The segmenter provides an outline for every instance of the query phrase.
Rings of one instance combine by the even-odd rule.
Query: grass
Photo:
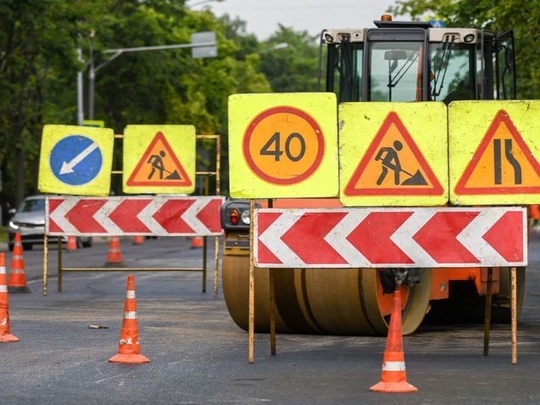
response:
[[[3,226],[0,226],[0,243],[7,243],[8,239],[8,234],[7,227]]]

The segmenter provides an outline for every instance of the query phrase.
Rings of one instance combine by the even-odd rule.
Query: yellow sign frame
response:
[[[340,202],[346,206],[434,206],[447,204],[448,199],[447,109],[443,103],[433,102],[416,103],[382,102],[355,102],[339,104]]]
[[[123,162],[123,192],[130,194],[162,193],[169,194],[190,194],[194,192],[195,188],[196,156],[196,131],[194,126],[190,125],[129,125],[124,129]]]
[[[502,205],[539,203],[540,195],[540,141],[537,136],[540,131],[540,101],[534,100],[526,101],[457,101],[450,104],[449,109],[450,196],[450,203],[458,205]]]
[[[84,195],[91,196],[109,196],[110,190],[114,142],[114,130],[107,128],[99,128],[82,126],[60,125],[45,125],[43,129],[38,178],[38,189],[43,193]],[[96,158],[98,153],[102,158]],[[68,167],[65,171],[64,166]]]
[[[229,97],[229,135],[230,195],[235,198],[289,198],[334,197],[338,196],[338,183],[337,119],[336,96],[332,93],[273,93],[271,94],[237,94]]]

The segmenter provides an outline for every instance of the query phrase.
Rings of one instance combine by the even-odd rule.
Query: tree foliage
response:
[[[245,92],[268,92],[272,90],[260,66],[261,60],[256,54],[259,44],[254,36],[245,33],[245,24],[238,20],[218,19],[208,10],[191,10],[184,5],[184,1],[152,0],[98,0],[91,2],[83,0],[0,0],[0,161],[3,196],[15,205],[27,194],[37,192],[37,177],[42,128],[44,124],[77,124],[77,71],[85,74],[84,92],[88,94],[87,72],[92,61],[96,71],[95,83],[94,118],[102,120],[117,133],[122,133],[127,124],[194,124],[198,133],[227,134],[227,101],[230,94]],[[191,33],[214,30],[218,44],[218,58],[192,59],[190,48],[145,52],[125,52],[113,58],[107,51],[113,49],[191,43]],[[83,61],[78,61],[77,48],[82,48]],[[86,114],[88,119],[88,102],[85,96]]]
[[[60,82],[66,79],[60,72],[75,71],[75,50],[73,39],[73,32],[69,25],[63,23],[74,21],[73,13],[66,3],[60,0],[10,0],[0,2],[0,90],[0,132],[1,140],[0,159],[3,176],[2,183],[4,190],[19,200],[24,196],[25,186],[36,182],[37,160],[39,152],[39,135],[48,109],[47,104],[62,97],[57,94],[52,101],[47,99],[51,81]],[[58,113],[57,118],[67,118]],[[24,173],[29,175],[26,179]]]
[[[490,29],[501,33],[512,28],[515,37],[517,82],[518,98],[525,99],[539,99],[540,87],[540,71],[536,68],[540,63],[540,56],[535,50],[540,48],[540,37],[538,33],[540,26],[540,0],[509,0],[497,2],[490,0],[469,1],[465,0],[397,0],[395,6],[389,8],[389,12],[402,16],[407,15],[415,19],[433,18],[442,19],[451,27],[473,27]]]
[[[185,6],[185,1],[146,0],[0,0],[0,160],[2,196],[15,205],[26,194],[36,192],[41,133],[44,124],[77,124],[77,72],[83,72],[86,112],[88,118],[88,70],[92,62],[97,72],[95,80],[94,118],[102,120],[117,133],[122,133],[127,124],[194,124],[198,133],[222,134],[222,164],[226,184],[227,136],[227,103],[230,93],[305,92],[317,90],[317,37],[282,26],[266,41],[260,42],[254,35],[247,32],[245,21],[227,16],[217,18],[207,9],[192,10]],[[540,48],[540,0],[508,0],[503,2],[455,0],[399,0],[388,10],[396,15],[407,15],[417,19],[433,18],[444,19],[448,26],[479,27],[501,31],[512,28],[515,32],[519,98],[536,98],[540,87],[539,55],[533,51]],[[143,52],[124,52],[115,56],[106,50],[174,44],[190,44],[193,32],[215,31],[218,43],[218,58],[193,59],[190,48]],[[78,60],[77,47],[82,50],[83,60]],[[207,160],[214,161],[211,152]]]
[[[259,52],[261,59],[261,69],[268,79],[273,91],[278,92],[312,92],[317,90],[317,75],[318,71],[317,60],[318,47],[317,46],[317,37],[310,36],[307,31],[296,33],[290,28],[279,25],[278,31],[272,35]]]

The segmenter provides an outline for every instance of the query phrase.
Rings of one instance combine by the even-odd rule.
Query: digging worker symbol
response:
[[[149,181],[158,171],[159,175],[159,180],[163,180],[165,172],[170,173],[164,179],[181,179],[178,173],[176,170],[172,172],[166,169],[163,162],[163,158],[167,155],[163,150],[157,154],[151,155],[147,162],[152,168],[148,176]]]
[[[398,153],[403,149],[403,144],[399,141],[393,141],[393,147],[381,147],[376,156],[374,161],[381,161],[382,166],[382,170],[380,175],[376,182],[377,185],[381,185],[391,169],[394,173],[394,185],[427,185],[427,182],[419,170],[418,169],[414,175],[402,168]],[[401,172],[409,176],[407,179],[401,182]]]

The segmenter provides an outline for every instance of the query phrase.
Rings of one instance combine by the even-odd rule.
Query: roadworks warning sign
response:
[[[129,125],[124,132],[124,149],[123,153],[124,177],[123,192],[128,193],[172,193],[189,194],[193,192],[195,187],[195,165],[196,141],[195,128],[191,126],[177,126],[169,125],[161,126],[139,125]]]
[[[440,205],[447,202],[447,171],[448,163],[447,154],[446,107],[441,103],[345,103],[340,106],[340,134],[339,139],[340,161],[340,201],[346,206],[367,206]]]

